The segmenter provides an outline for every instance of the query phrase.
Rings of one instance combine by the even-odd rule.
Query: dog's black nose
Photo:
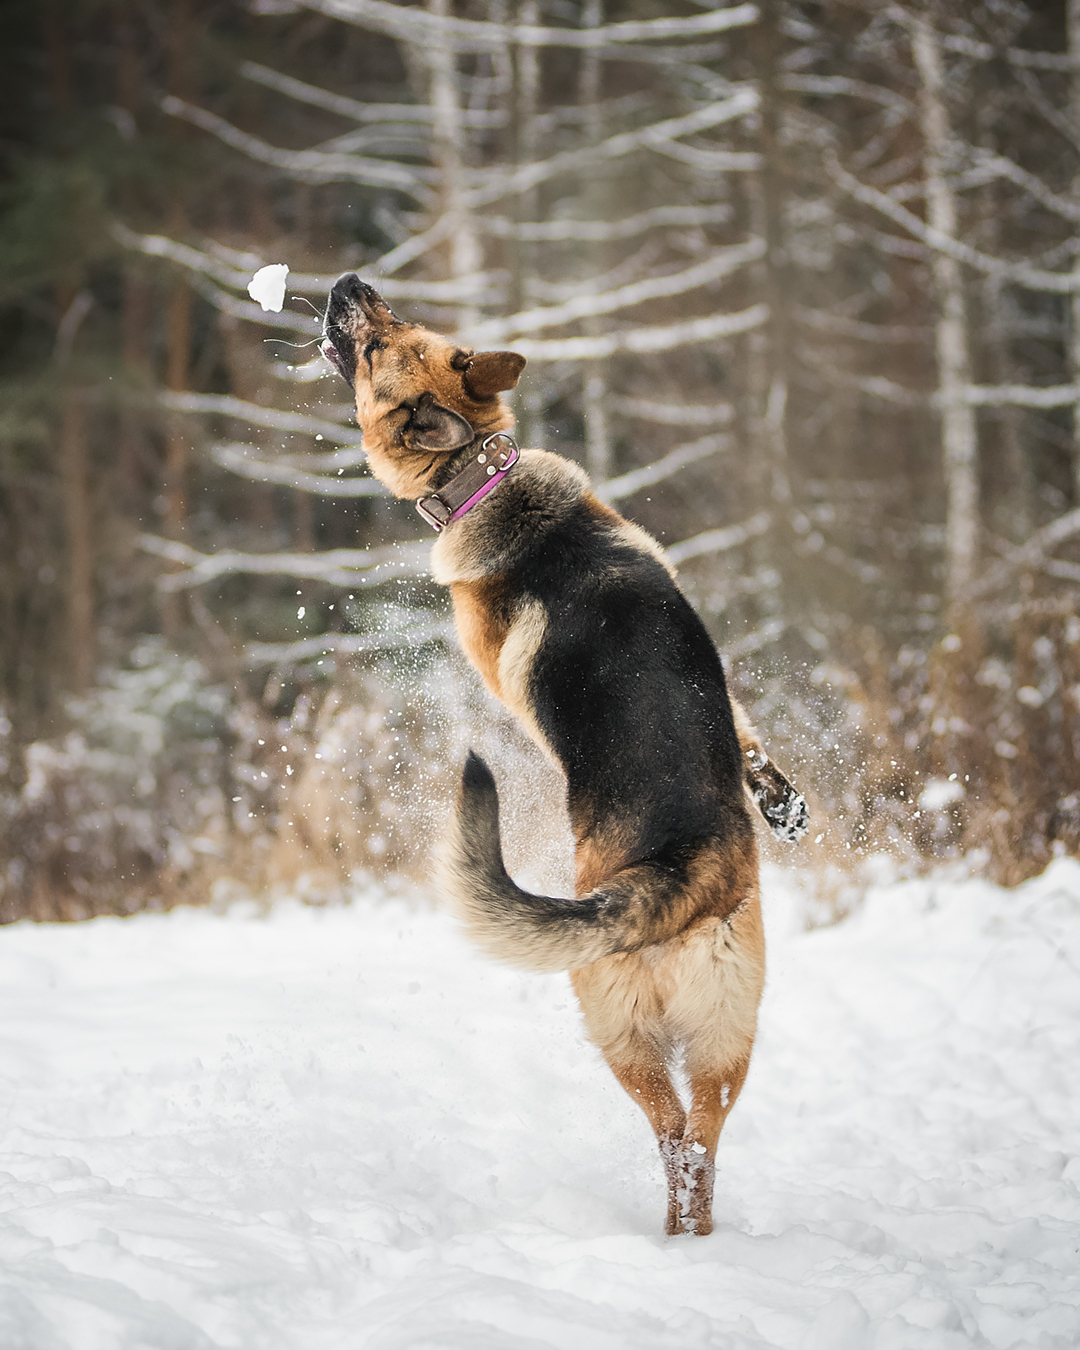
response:
[[[350,314],[354,322],[358,310],[366,322],[384,325],[399,322],[393,312],[376,290],[353,272],[342,274],[334,284],[330,292],[327,315],[329,321],[339,321]]]
[[[359,303],[365,287],[356,272],[347,272],[340,276],[331,289],[331,297],[338,300]]]

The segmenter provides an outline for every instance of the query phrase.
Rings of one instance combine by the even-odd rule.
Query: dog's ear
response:
[[[402,430],[403,438],[410,449],[437,452],[449,452],[468,444],[474,437],[473,428],[466,419],[435,401],[429,391],[421,397]]]
[[[467,393],[476,400],[485,400],[500,392],[511,389],[515,386],[527,360],[517,353],[506,351],[478,353],[470,358],[463,372],[463,380]]]

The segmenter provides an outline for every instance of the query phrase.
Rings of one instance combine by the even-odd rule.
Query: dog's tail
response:
[[[463,770],[460,805],[455,824],[440,857],[440,886],[476,943],[491,956],[535,971],[574,970],[605,956],[664,941],[680,932],[694,917],[715,885],[740,880],[735,876],[719,877],[714,858],[703,858],[688,871],[648,862],[628,866],[588,894],[573,900],[534,895],[519,888],[506,872],[501,849],[498,794],[493,776],[484,761],[471,751]]]

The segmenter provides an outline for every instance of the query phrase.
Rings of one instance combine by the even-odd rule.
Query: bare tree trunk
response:
[[[947,612],[955,619],[976,569],[979,537],[979,492],[975,412],[964,396],[971,379],[966,311],[960,266],[956,259],[935,251],[932,266],[938,311],[935,334],[946,494],[946,570],[945,593]],[[945,176],[951,131],[944,99],[944,70],[937,36],[924,14],[916,14],[911,21],[912,50],[920,80],[919,121],[924,143],[924,172],[928,224],[937,231],[955,239],[959,222],[955,195]]]
[[[758,400],[755,411],[762,466],[768,466],[768,494],[776,505],[786,508],[791,496],[787,461],[787,435],[788,374],[790,367],[790,270],[787,259],[783,173],[780,127],[782,100],[780,57],[781,12],[777,0],[763,0],[756,38],[759,48],[758,69],[761,105],[760,232],[767,245],[763,262],[765,298],[771,310],[761,353],[766,367],[758,376]]]
[[[1070,83],[1070,110],[1074,124],[1080,124],[1080,0],[1067,0],[1067,44],[1073,67]],[[1072,381],[1080,384],[1080,289],[1073,291],[1070,298],[1071,312],[1069,355]],[[1080,400],[1073,406],[1073,506],[1080,506]],[[1080,278],[1080,251],[1074,258],[1073,271]],[[1074,182],[1074,195],[1080,200],[1080,174]]]
[[[67,609],[72,687],[78,692],[88,688],[93,676],[95,639],[93,578],[94,574],[85,408],[78,392],[70,389],[64,395],[61,411],[60,442],[60,463],[67,551]]]
[[[540,78],[539,56],[536,49],[512,45],[509,52],[511,80],[509,95],[511,163],[518,166],[531,162],[537,155],[536,120]],[[508,307],[511,314],[527,307],[530,300],[529,284],[535,274],[536,245],[518,236],[513,239],[511,254],[511,278]],[[538,439],[542,417],[542,399],[530,378],[515,390],[513,404],[520,428],[520,438],[526,445],[534,445]],[[512,217],[518,225],[537,218],[539,195],[535,187],[516,194],[512,206]],[[515,21],[524,25],[536,25],[539,15],[537,0],[517,0]]]
[[[429,75],[431,105],[436,111],[434,130],[434,158],[441,175],[444,195],[442,213],[451,220],[449,239],[449,274],[452,279],[460,279],[480,272],[483,264],[483,247],[475,222],[465,200],[466,141],[460,104],[455,53],[450,49],[433,42],[426,50]],[[479,308],[474,304],[466,302],[457,310],[458,329],[465,329],[479,321]],[[451,0],[427,0],[428,12],[440,18],[451,17]]]
[[[1007,405],[999,410],[1004,466],[1004,482],[998,486],[993,498],[998,505],[996,525],[1012,542],[1019,545],[1027,540],[1033,528],[1031,508],[1032,491],[1030,466],[1023,434],[1023,410]],[[1002,310],[1002,297],[1000,281],[993,277],[985,285],[986,329],[986,348],[989,358],[989,375],[993,384],[1019,383],[1022,378],[1011,358]]]
[[[167,314],[167,340],[166,387],[174,391],[184,391],[188,384],[190,357],[191,292],[182,281],[176,281],[170,293]],[[176,538],[186,533],[187,501],[188,444],[179,418],[171,421],[166,441],[164,496],[166,500],[165,518],[171,534]]]
[[[601,483],[613,475],[613,458],[609,420],[607,413],[607,387],[606,362],[586,364],[582,389],[586,468],[594,483]],[[599,56],[594,50],[584,49],[581,56],[578,96],[580,104],[589,111],[583,126],[585,145],[597,145],[603,137],[603,121],[599,106],[601,95],[601,65]],[[603,0],[585,0],[582,11],[582,28],[600,27],[604,20]],[[585,334],[592,336],[601,331],[597,319],[591,318],[584,323]],[[599,200],[604,194],[595,190],[600,184],[595,178],[593,196]],[[597,251],[601,256],[604,250],[601,244]],[[596,202],[602,207],[602,199]]]

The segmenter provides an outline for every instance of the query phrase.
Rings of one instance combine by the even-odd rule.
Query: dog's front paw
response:
[[[779,840],[789,843],[796,843],[807,833],[809,826],[809,813],[807,803],[803,795],[788,787],[787,793],[781,799],[770,802],[758,802],[759,808],[773,833]]]
[[[747,782],[756,805],[775,836],[783,842],[796,843],[808,832],[809,812],[805,798],[792,786],[771,761],[762,766],[755,766],[748,772]]]

